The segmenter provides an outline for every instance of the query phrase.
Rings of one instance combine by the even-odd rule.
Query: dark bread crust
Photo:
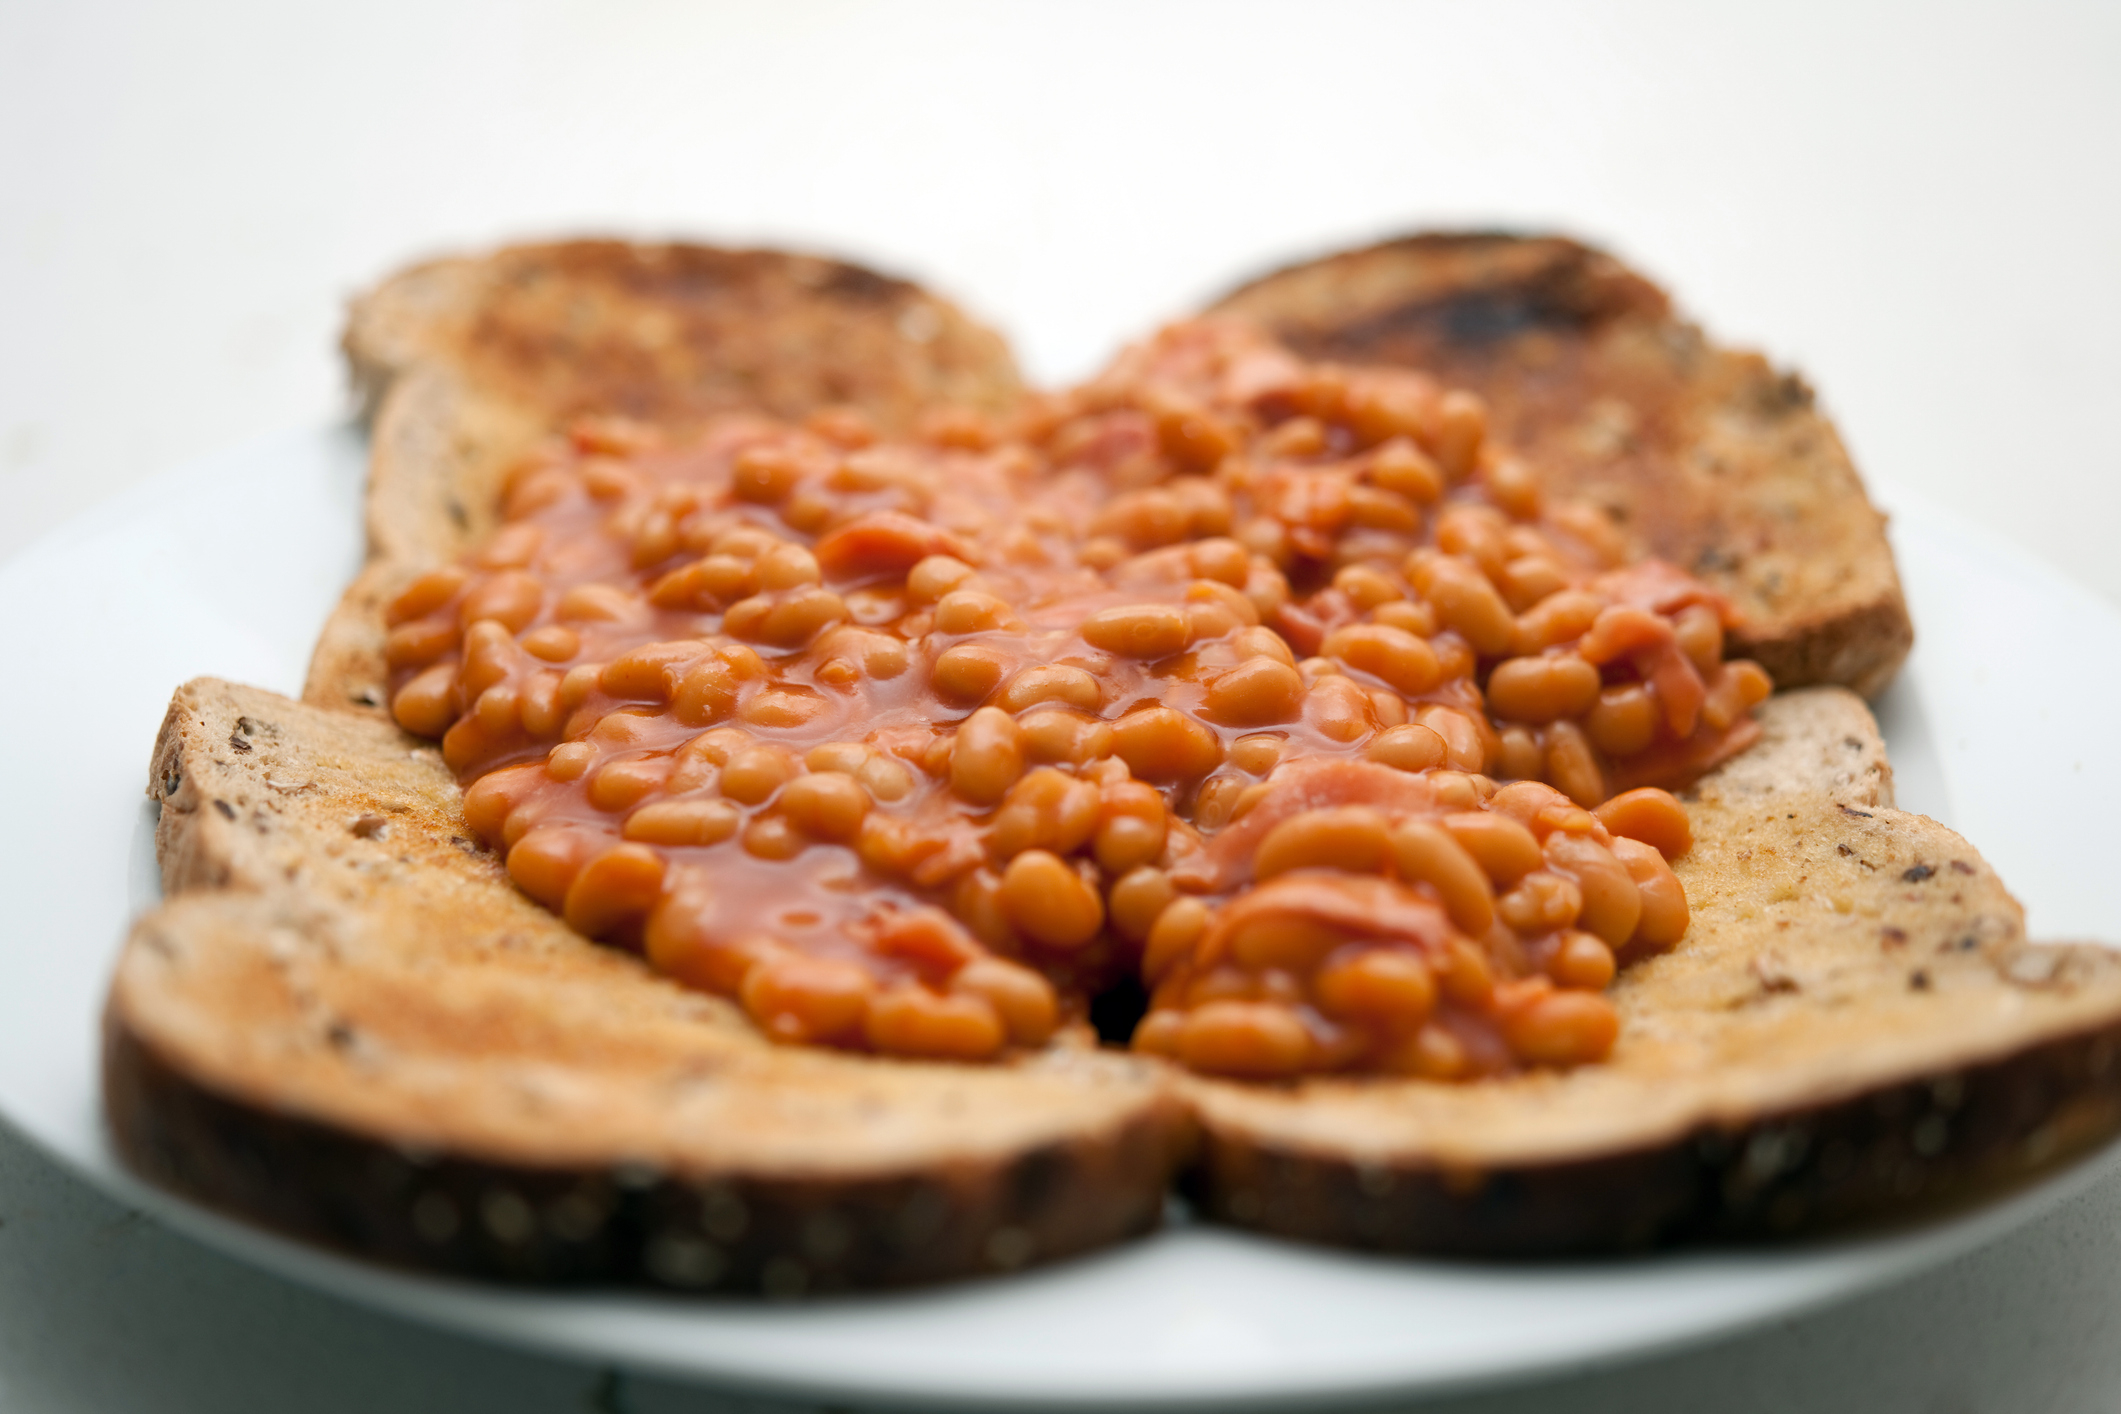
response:
[[[1833,682],[1872,697],[1890,681],[1912,644],[1912,629],[1884,529],[1836,433],[1799,376],[1777,372],[1760,355],[1718,348],[1674,312],[1664,291],[1609,256],[1562,237],[1435,233],[1409,237],[1300,264],[1256,280],[1227,296],[1212,311],[1255,319],[1306,358],[1416,366],[1487,397],[1498,430],[1556,490],[1603,503],[1619,517],[1639,553],[1657,554],[1707,579],[1733,598],[1749,621],[1733,638],[1736,651],[1760,660],[1782,688]]]
[[[744,410],[797,419],[826,406],[858,409],[888,433],[908,431],[922,411],[944,403],[1004,414],[1023,392],[1011,355],[1000,337],[920,287],[844,262],[777,251],[584,240],[508,247],[483,256],[444,258],[405,269],[353,302],[343,344],[371,429],[372,456],[367,508],[369,562],[329,622],[313,657],[304,699],[325,707],[383,712],[382,608],[411,578],[482,540],[496,523],[502,477],[535,444],[583,414],[616,415],[678,431],[714,415]]]
[[[512,889],[494,857],[470,843],[454,783],[431,751],[382,722],[308,707],[260,690],[200,679],[177,693],[156,753],[151,792],[163,804],[157,842],[169,899],[135,924],[105,1010],[105,1103],[119,1152],[141,1173],[213,1205],[319,1241],[410,1266],[510,1279],[608,1281],[774,1293],[897,1285],[1015,1268],[1098,1247],[1154,1227],[1191,1127],[1159,1064],[1062,1046],[1004,1067],[906,1063],[772,1045],[728,1003],[667,983],[634,958],[585,941]]]
[[[738,1174],[697,1180],[631,1165],[537,1166],[413,1148],[244,1101],[204,1084],[115,1019],[105,1028],[104,1102],[123,1157],[137,1173],[228,1213],[368,1260],[449,1275],[528,1284],[636,1285],[785,1297],[926,1284],[1057,1260],[1150,1231],[1160,1222],[1172,1148],[1168,1115],[1135,1114],[1111,1134],[1031,1148],[987,1169],[928,1168],[856,1178],[810,1179]]]

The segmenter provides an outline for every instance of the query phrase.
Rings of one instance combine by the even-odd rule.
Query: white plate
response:
[[[1868,1240],[1762,1251],[1700,1252],[1623,1262],[1504,1266],[1358,1258],[1181,1224],[1144,1243],[1054,1269],[923,1293],[793,1306],[597,1295],[539,1295],[400,1275],[279,1240],[139,1185],[114,1164],[97,1109],[95,1036],[101,993],[127,917],[157,897],[144,780],[149,743],[173,686],[204,672],[296,692],[316,628],[359,561],[361,440],[336,429],[273,437],[170,473],[49,538],[0,572],[17,676],[0,704],[0,738],[11,751],[11,808],[0,821],[0,891],[11,903],[0,947],[0,1113],[77,1173],[201,1238],[296,1279],[423,1320],[507,1341],[787,1395],[973,1406],[1216,1405],[1438,1390],[1635,1355],[1787,1314],[1926,1268],[2003,1234],[2121,1168],[2117,1149],[2018,1196],[1949,1222]],[[2121,616],[2023,556],[1894,489],[1896,545],[1924,640],[1883,709],[1905,805],[1943,817],[1970,835],[2028,901],[2043,936],[2121,936],[2109,899],[2110,803],[2121,784],[2121,735],[2110,731],[2105,706],[2121,699]]]

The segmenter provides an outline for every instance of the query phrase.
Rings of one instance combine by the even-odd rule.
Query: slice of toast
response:
[[[1966,841],[1929,818],[1894,810],[1883,745],[1862,702],[1837,688],[1778,695],[1760,709],[1764,742],[1703,780],[1688,802],[1696,845],[1673,864],[1693,906],[1693,926],[1676,950],[1625,970],[1610,992],[1623,1020],[1620,1040],[1606,1063],[1461,1086],[1394,1079],[1324,1080],[1278,1089],[1191,1078],[1182,1082],[1205,1134],[1191,1189],[1213,1217],[1282,1236],[1383,1250],[1520,1256],[1623,1249],[1690,1239],[1769,1236],[1891,1215],[1985,1191],[2113,1135],[2121,1120],[2121,957],[2102,947],[2027,944],[2019,907]]]
[[[1611,257],[1561,237],[1424,234],[1326,257],[1270,274],[1228,295],[1212,311],[1255,319],[1304,357],[1354,363],[1395,363],[1428,370],[1448,385],[1471,388],[1489,400],[1494,427],[1556,490],[1603,504],[1620,520],[1638,554],[1655,554],[1697,574],[1731,597],[1749,621],[1733,638],[1733,652],[1759,660],[1782,688],[1835,682],[1872,697],[1890,681],[1912,645],[1912,630],[1880,513],[1871,504],[1839,438],[1800,377],[1776,371],[1760,355],[1719,348],[1676,314],[1661,289]]]
[[[661,980],[635,957],[585,941],[513,888],[495,857],[471,844],[454,782],[437,757],[379,721],[305,706],[261,690],[201,679],[176,693],[155,753],[151,792],[162,804],[157,840],[169,900],[136,923],[115,975],[106,1015],[105,1100],[119,1152],[147,1177],[285,1231],[397,1264],[501,1279],[633,1282],[775,1294],[905,1284],[1018,1267],[1095,1247],[1155,1226],[1189,1126],[1162,1067],[1123,1054],[1060,1046],[1010,1067],[906,1063],[770,1044],[729,1003]]]
[[[353,302],[343,344],[371,431],[367,564],[322,634],[303,695],[318,706],[384,712],[381,607],[412,578],[484,538],[496,524],[502,478],[524,453],[580,415],[617,416],[680,430],[716,414],[750,410],[795,420],[828,406],[856,409],[883,431],[908,431],[922,411],[945,405],[998,414],[1014,406],[1022,387],[1007,345],[950,304],[910,283],[842,262],[775,251],[588,241],[508,247],[484,256],[438,259],[403,270]]]

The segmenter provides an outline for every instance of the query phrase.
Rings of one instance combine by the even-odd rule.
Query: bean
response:
[[[1705,678],[1713,674],[1723,658],[1723,628],[1720,615],[1706,604],[1694,604],[1681,609],[1672,619],[1675,639],[1694,667]]]
[[[1544,855],[1531,831],[1513,818],[1484,811],[1463,811],[1444,816],[1443,825],[1497,886],[1508,887],[1544,863]]]
[[[1487,408],[1484,400],[1470,391],[1454,389],[1445,393],[1437,403],[1433,421],[1426,430],[1428,445],[1447,475],[1453,480],[1462,480],[1475,470],[1487,428]]]
[[[1535,655],[1579,637],[1589,630],[1606,606],[1604,599],[1586,591],[1562,589],[1540,600],[1518,615],[1513,632],[1512,651],[1522,655]]]
[[[470,572],[459,566],[447,566],[427,572],[411,582],[385,607],[384,620],[386,627],[393,629],[412,621],[424,618],[441,608],[471,580]]]
[[[1683,889],[1663,857],[1653,846],[1622,837],[1613,841],[1612,852],[1636,882],[1643,909],[1628,949],[1633,952],[1661,952],[1671,947],[1685,934],[1690,922],[1689,906]]]
[[[1579,918],[1583,905],[1583,891],[1574,879],[1545,869],[1536,869],[1529,872],[1497,900],[1497,913],[1514,931],[1527,938],[1571,926]]]
[[[1345,933],[1333,925],[1306,913],[1283,911],[1254,911],[1242,917],[1230,930],[1227,941],[1230,959],[1248,972],[1259,973],[1276,969],[1297,973],[1307,972],[1348,939]]]
[[[1441,469],[1406,437],[1394,437],[1377,447],[1368,464],[1367,473],[1372,485],[1399,494],[1420,505],[1432,505],[1441,498],[1444,488],[1444,478]]]
[[[908,573],[906,587],[909,600],[916,604],[934,603],[976,574],[972,566],[949,555],[935,554],[920,560]]]
[[[826,699],[814,689],[795,683],[781,683],[760,690],[741,703],[737,716],[754,727],[788,730],[805,726],[824,714],[829,706]]]
[[[1050,708],[1028,712],[1019,722],[1027,760],[1083,766],[1109,755],[1111,734],[1110,725],[1069,709]]]
[[[848,842],[855,837],[870,806],[870,797],[851,776],[834,772],[799,775],[782,788],[780,807],[794,824],[812,838],[832,842]]]
[[[556,616],[564,622],[602,622],[625,623],[637,621],[645,617],[645,607],[637,597],[613,585],[593,583],[574,586],[561,595],[555,609]]]
[[[725,796],[748,805],[761,804],[795,777],[798,769],[787,753],[776,747],[759,745],[746,747],[732,754],[720,774],[720,788]]]
[[[1173,605],[1139,604],[1100,610],[1082,623],[1080,633],[1091,646],[1121,656],[1149,660],[1164,658],[1182,651],[1188,642],[1189,626],[1185,614]]]
[[[569,926],[588,937],[601,938],[620,934],[644,921],[660,894],[664,876],[664,861],[648,847],[637,843],[617,843],[607,848],[583,865],[567,888],[562,912]]]
[[[1427,966],[1410,950],[1377,946],[1321,969],[1313,984],[1320,1006],[1331,1015],[1369,1019],[1397,1030],[1411,1030],[1426,1020],[1434,1005],[1437,987]]]
[[[1392,856],[1387,820],[1380,812],[1365,806],[1346,806],[1302,812],[1278,823],[1261,840],[1253,860],[1253,879],[1263,882],[1287,871],[1309,868],[1329,868],[1358,873],[1379,872]]]
[[[1364,753],[1367,759],[1408,772],[1422,772],[1443,765],[1447,759],[1448,749],[1442,737],[1430,728],[1417,724],[1403,724],[1382,730],[1368,745]]]
[[[1340,628],[1326,638],[1321,653],[1378,678],[1409,697],[1427,691],[1440,680],[1439,663],[1428,642],[1410,633],[1378,623]]]
[[[739,996],[750,1018],[772,1039],[797,1044],[825,1042],[852,1035],[864,1020],[875,983],[870,974],[858,964],[847,960],[783,952],[748,969]]]
[[[1030,848],[1042,848],[1065,857],[1088,841],[1100,822],[1100,801],[1098,788],[1047,765],[1033,770],[1014,783],[987,830],[990,852],[1004,860]]]
[[[1143,864],[1122,875],[1110,888],[1108,895],[1108,914],[1115,932],[1130,941],[1139,942],[1146,940],[1160,916],[1177,896],[1175,889],[1165,871]]]
[[[1583,901],[1578,925],[1616,948],[1625,945],[1634,934],[1641,912],[1641,895],[1628,871],[1609,850],[1590,837],[1557,830],[1546,837],[1545,853],[1551,867],[1572,877],[1580,887]]]
[[[1484,936],[1494,923],[1494,893],[1488,874],[1476,857],[1450,830],[1428,820],[1406,820],[1393,827],[1391,834],[1392,855],[1401,878],[1434,887],[1452,921],[1461,931],[1475,938]]]
[[[1216,537],[1195,542],[1189,549],[1189,561],[1193,572],[1197,575],[1242,589],[1250,571],[1250,555],[1242,544],[1228,537]]]
[[[996,596],[976,590],[959,588],[947,593],[936,603],[934,626],[939,633],[958,635],[1014,627],[1015,618],[1008,605]]]
[[[1210,920],[1209,909],[1200,899],[1180,895],[1167,905],[1150,928],[1145,948],[1142,969],[1144,981],[1153,987],[1161,982],[1178,962],[1192,955],[1196,946],[1205,934]]]
[[[1555,786],[1579,805],[1589,809],[1606,798],[1607,788],[1603,772],[1583,730],[1572,721],[1555,721],[1547,728],[1545,777]]]
[[[548,775],[554,780],[562,783],[572,781],[582,776],[596,759],[596,748],[588,741],[563,743],[549,751],[545,766]]]
[[[1301,1071],[1310,1057],[1311,1041],[1308,1030],[1289,1007],[1272,1003],[1220,1001],[1199,1008],[1188,1014],[1179,1037],[1178,1056],[1187,1067],[1208,1073],[1272,1079]]]
[[[511,813],[529,797],[543,777],[541,763],[530,763],[492,772],[480,778],[465,791],[462,808],[467,826],[482,840],[490,844],[500,839],[506,821]]]
[[[1584,725],[1591,740],[1610,757],[1618,759],[1634,755],[1644,750],[1654,742],[1662,717],[1656,701],[1641,683],[1628,683],[1605,688],[1586,717]]]
[[[1148,781],[1180,781],[1202,778],[1220,764],[1223,749],[1219,738],[1193,719],[1168,707],[1152,707],[1127,714],[1112,724],[1112,752],[1126,763],[1133,775]]]
[[[1416,714],[1417,723],[1436,733],[1445,743],[1448,763],[1453,769],[1470,773],[1479,773],[1486,764],[1486,746],[1481,729],[1468,714],[1451,708],[1428,706],[1420,709]]]
[[[1000,1016],[986,998],[966,993],[942,996],[909,981],[881,991],[870,998],[864,1021],[864,1035],[875,1050],[888,1054],[967,1061],[985,1060],[1002,1050],[1007,1034]]]
[[[1239,630],[1231,642],[1232,651],[1238,659],[1266,658],[1292,667],[1296,666],[1296,659],[1285,639],[1273,629],[1262,626],[1251,626]]]
[[[997,703],[1005,712],[1018,713],[1043,702],[1060,702],[1093,713],[1102,705],[1102,690],[1096,677],[1080,668],[1056,665],[1043,665],[1024,669],[1013,676],[997,698]]]
[[[1499,1017],[1505,1041],[1519,1058],[1530,1063],[1565,1067],[1602,1061],[1610,1052],[1619,1032],[1618,1014],[1603,996],[1581,990],[1545,991],[1527,1003],[1506,1011]]]
[[[1364,565],[1350,565],[1343,568],[1334,576],[1333,587],[1341,592],[1358,610],[1368,611],[1387,603],[1405,600],[1405,593],[1395,581],[1372,566]]]
[[[724,660],[710,655],[690,664],[678,679],[671,698],[673,715],[682,725],[698,727],[722,720],[735,711],[740,683]]]
[[[743,830],[741,840],[744,851],[763,860],[780,861],[794,858],[803,852],[810,840],[785,814],[772,813],[754,816]]]
[[[1230,744],[1229,761],[1236,769],[1255,776],[1265,776],[1280,761],[1284,747],[1283,739],[1273,734],[1259,734],[1240,737]]]
[[[494,620],[503,624],[511,634],[526,628],[536,617],[544,602],[544,586],[537,578],[521,570],[507,570],[490,576],[470,588],[459,608],[458,621],[467,628],[480,620]]]
[[[1021,733],[1014,719],[998,708],[989,707],[976,710],[957,730],[950,766],[950,779],[953,792],[974,805],[990,805],[999,801],[1023,772],[1024,763]]]
[[[386,665],[391,668],[423,667],[457,648],[462,633],[454,620],[418,619],[395,627],[386,638],[384,652]]]
[[[726,800],[693,800],[653,801],[634,811],[625,822],[623,836],[626,840],[669,847],[706,847],[718,844],[734,836],[741,820],[740,812]]]
[[[1050,1038],[1058,1023],[1058,1000],[1052,984],[1031,969],[998,958],[984,957],[966,964],[950,980],[951,991],[983,999],[1001,1019],[1012,1041],[1025,1046],[1039,1046]]]
[[[1305,685],[1302,677],[1294,667],[1269,657],[1255,657],[1219,674],[1209,682],[1203,700],[1204,714],[1224,725],[1250,727],[1293,721],[1299,714]]]
[[[957,705],[968,705],[982,700],[995,689],[1010,666],[1010,660],[999,650],[984,645],[960,644],[945,650],[937,657],[930,684],[945,701]]]
[[[1545,753],[1536,736],[1526,727],[1513,725],[1504,728],[1499,734],[1501,745],[1498,773],[1502,778],[1514,780],[1537,780],[1545,770]]]
[[[1581,659],[1567,654],[1511,658],[1497,665],[1490,676],[1487,690],[1489,706],[1502,717],[1542,725],[1560,718],[1579,716],[1598,700],[1601,683],[1599,670]]]
[[[1434,563],[1423,593],[1444,625],[1460,633],[1473,648],[1484,656],[1499,656],[1509,651],[1515,639],[1517,622],[1492,584],[1472,562],[1450,557],[1440,557]]]
[[[1691,848],[1691,821],[1683,806],[1667,792],[1656,788],[1645,787],[1619,794],[1599,805],[1594,812],[1598,820],[1613,834],[1654,846],[1667,860],[1685,853]]]
[[[402,728],[416,735],[438,737],[445,733],[458,715],[455,665],[439,664],[420,673],[399,689],[392,702],[393,717]]]
[[[1613,952],[1606,942],[1588,932],[1571,930],[1564,933],[1547,966],[1547,972],[1557,986],[1593,992],[1603,991],[1612,982],[1617,970]]]
[[[1165,850],[1168,827],[1168,814],[1161,796],[1151,787],[1133,779],[1106,786],[1101,794],[1100,815],[1094,838],[1094,850],[1099,866],[1115,878],[1159,858]]]
[[[1318,677],[1306,692],[1305,718],[1314,729],[1335,742],[1352,743],[1370,734],[1375,726],[1373,705],[1362,687],[1338,673]]]
[[[576,656],[580,648],[579,635],[563,625],[551,624],[525,634],[521,640],[524,650],[543,661],[558,663],[567,661]]]
[[[774,505],[786,500],[795,489],[804,469],[787,451],[777,448],[759,446],[743,449],[736,458],[732,470],[731,491],[740,499],[756,503]]]
[[[589,803],[599,810],[610,812],[623,811],[661,788],[674,763],[669,756],[609,759],[590,777],[587,792]]]
[[[1011,925],[1023,935],[1049,948],[1076,949],[1093,939],[1103,924],[1104,908],[1096,890],[1059,857],[1047,851],[1033,849],[1015,855],[1002,875],[1001,905]]]

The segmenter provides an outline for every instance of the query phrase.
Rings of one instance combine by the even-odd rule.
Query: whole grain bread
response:
[[[1661,555],[1728,593],[1747,617],[1733,650],[1760,661],[1782,688],[1835,682],[1872,697],[1889,683],[1912,645],[1912,629],[1880,513],[1872,506],[1836,432],[1800,376],[1776,370],[1757,354],[1720,348],[1675,312],[1662,289],[1606,254],[1560,237],[1431,233],[1328,256],[1256,279],[1223,299],[1212,311],[1255,319],[1305,358],[1415,366],[1487,397],[1495,426],[1554,489],[1602,503],[1620,520],[1637,553]]]
[[[1191,1078],[1182,1083],[1205,1135],[1191,1190],[1212,1216],[1277,1235],[1383,1250],[1526,1256],[1634,1248],[1694,1238],[1766,1237],[1894,1215],[1984,1192],[2112,1136],[2121,1126],[2121,960],[2105,947],[2028,944],[2019,907],[1968,842],[1929,818],[1893,809],[1884,747],[1862,702],[1838,688],[1781,694],[1762,707],[1763,743],[1702,781],[1688,802],[1696,844],[1676,862],[1694,917],[1679,948],[1625,970],[1610,992],[1623,1021],[1620,1041],[1604,1064],[1467,1085],[1384,1079],[1317,1081],[1278,1089]]]
[[[728,1002],[663,981],[635,957],[585,941],[513,888],[496,858],[471,843],[454,781],[434,753],[365,716],[323,711],[256,689],[201,678],[176,693],[156,748],[150,792],[162,805],[156,841],[168,900],[136,923],[113,980],[106,1016],[105,1093],[113,1134],[126,1161],[151,1178],[282,1230],[398,1264],[505,1279],[619,1281],[778,1294],[911,1283],[1015,1268],[1105,1244],[1156,1225],[1189,1124],[1162,1068],[1118,1053],[1058,1046],[1013,1066],[902,1063],[771,1044]]]
[[[616,416],[679,431],[716,414],[748,410],[794,419],[830,406],[858,410],[886,432],[906,432],[923,410],[949,405],[995,414],[1011,408],[1023,391],[1012,357],[1000,337],[919,286],[843,262],[776,251],[580,240],[433,260],[402,271],[353,301],[343,344],[371,434],[367,564],[321,635],[303,696],[317,705],[384,713],[381,607],[414,577],[484,538],[496,524],[502,477],[528,450],[581,415]]]

